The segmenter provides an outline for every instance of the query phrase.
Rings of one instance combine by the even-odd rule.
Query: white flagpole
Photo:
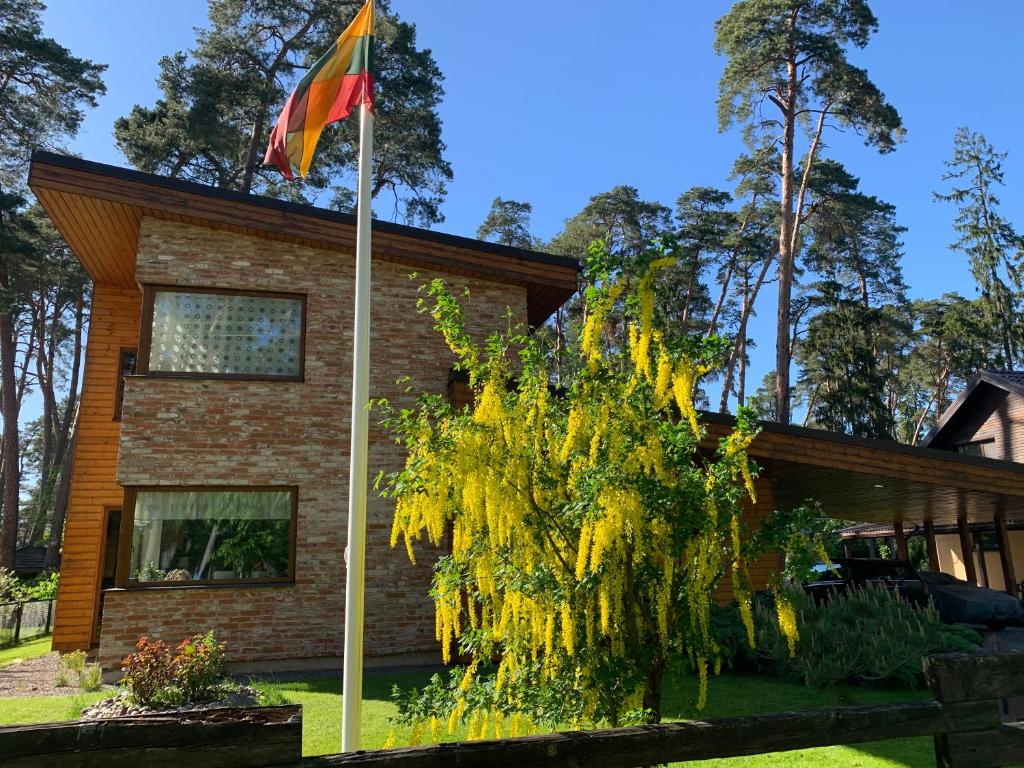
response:
[[[342,752],[359,750],[362,693],[366,508],[368,476],[368,424],[371,264],[371,197],[370,190],[374,115],[366,103],[360,105],[360,148],[358,170],[357,226],[351,431],[344,635],[342,739]]]

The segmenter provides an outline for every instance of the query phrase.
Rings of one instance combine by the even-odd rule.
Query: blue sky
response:
[[[420,45],[431,48],[446,78],[447,95],[441,110],[454,177],[438,230],[472,236],[496,194],[534,204],[534,234],[547,239],[593,195],[621,183],[637,186],[643,197],[672,205],[680,192],[694,185],[722,186],[742,145],[737,135],[718,133],[714,105],[723,62],[712,50],[714,21],[732,5],[727,0],[651,0],[640,7],[607,0],[564,2],[521,0],[515,3],[393,0],[393,8],[418,27]],[[825,151],[861,178],[863,190],[895,204],[906,233],[905,273],[913,296],[936,296],[951,290],[972,294],[973,286],[961,256],[950,252],[952,208],[932,202],[957,126],[983,131],[996,147],[1008,153],[1002,211],[1024,230],[1024,5],[1016,0],[873,1],[881,28],[866,50],[853,52],[852,60],[867,71],[903,116],[908,138],[893,154],[880,156],[851,134],[830,133]],[[192,45],[194,26],[206,23],[206,0],[146,3],[117,0],[51,0],[44,18],[46,32],[76,53],[109,64],[106,95],[69,148],[89,159],[126,166],[112,139],[112,123],[136,103],[151,104],[155,98],[158,57]],[[755,385],[771,366],[774,308],[769,290],[752,331],[758,341],[750,383]]]

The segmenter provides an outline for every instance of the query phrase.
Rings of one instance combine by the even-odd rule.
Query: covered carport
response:
[[[817,502],[826,516],[838,519],[891,526],[899,558],[907,558],[906,531],[916,526],[925,533],[931,567],[939,571],[935,526],[955,526],[959,534],[962,558],[970,581],[977,581],[969,526],[988,522],[994,528],[1005,591],[1017,596],[1018,584],[1008,534],[1008,520],[1024,516],[1024,465],[989,458],[793,426],[765,423],[749,452],[771,480],[775,509],[793,508],[809,501]],[[710,442],[725,432],[732,419],[716,414],[706,414]]]

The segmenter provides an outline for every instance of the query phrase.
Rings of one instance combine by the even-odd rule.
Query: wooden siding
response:
[[[968,399],[946,425],[930,446],[937,449],[956,450],[957,446],[971,442],[987,441],[984,446],[984,456],[1024,464],[1024,396],[999,388],[987,383],[981,383],[970,395]]]
[[[54,627],[53,649],[63,651],[88,648],[94,638],[103,543],[105,508],[121,506],[123,495],[116,479],[120,430],[120,422],[113,420],[121,347],[136,347],[141,309],[141,295],[138,289],[96,284],[93,297],[70,499],[62,555],[61,576]]]

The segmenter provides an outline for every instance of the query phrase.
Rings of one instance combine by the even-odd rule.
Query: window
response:
[[[975,441],[959,444],[955,446],[957,452],[964,455],[981,456],[989,456],[992,449],[993,438],[983,440]]]
[[[147,374],[178,376],[301,380],[303,373],[305,299],[302,295],[218,290],[147,287],[143,324],[144,332],[142,362]]]
[[[121,349],[119,363],[119,369],[117,386],[115,400],[115,405],[114,420],[120,420],[122,417],[123,399],[125,387],[126,377],[136,374],[137,358],[137,350],[133,349]]]
[[[173,488],[134,489],[134,511],[131,526],[131,545],[127,581],[134,585],[174,586],[191,583],[246,582],[289,582],[293,577],[294,530],[297,496],[294,488]]]

